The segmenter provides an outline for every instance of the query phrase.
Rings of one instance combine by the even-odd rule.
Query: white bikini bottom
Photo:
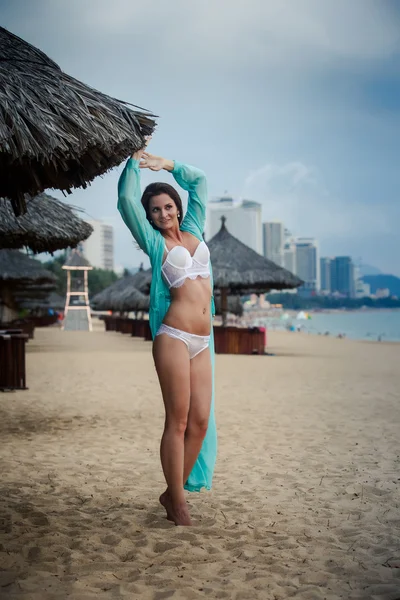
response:
[[[209,346],[210,335],[206,336],[201,336],[189,333],[169,326],[162,323],[159,329],[156,334],[156,336],[163,334],[165,334],[172,338],[174,338],[183,341],[186,345],[188,349],[190,361]]]

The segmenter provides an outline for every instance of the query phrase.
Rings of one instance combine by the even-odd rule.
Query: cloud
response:
[[[263,209],[263,217],[264,221],[275,220],[282,221],[294,235],[303,237],[330,238],[340,238],[349,237],[362,239],[371,234],[385,236],[391,232],[391,215],[389,211],[383,211],[381,206],[360,204],[355,198],[352,202],[332,197],[325,185],[322,177],[315,167],[308,166],[299,161],[282,164],[267,164],[248,174],[243,187],[242,196],[261,202]]]
[[[357,63],[387,58],[400,50],[399,15],[390,2],[370,0],[337,0],[329,2],[317,0],[191,0],[152,1],[139,3],[131,0],[105,0],[71,0],[67,3],[60,0],[38,0],[34,15],[46,15],[46,28],[51,23],[62,23],[62,28],[74,31],[74,45],[81,40],[85,44],[103,39],[105,46],[115,43],[129,61],[158,60],[162,65],[169,62],[171,70],[186,65],[240,69],[245,66],[251,70],[261,67],[288,69],[293,77],[300,70],[328,68],[332,63],[346,69]],[[126,56],[122,50],[129,47],[135,50]]]

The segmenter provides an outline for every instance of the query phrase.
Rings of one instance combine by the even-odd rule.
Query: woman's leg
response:
[[[212,393],[212,372],[210,352],[208,348],[201,352],[190,361],[190,405],[185,438],[184,466],[183,475],[183,482],[186,482],[199,454],[207,430],[210,412]]]
[[[185,435],[188,419],[190,400],[191,373],[189,355],[186,343],[163,334],[156,337],[153,346],[153,355],[159,379],[165,407],[165,426],[160,448],[161,461],[169,493],[168,498],[160,499],[167,510],[168,517],[178,525],[191,525],[190,518],[185,499],[183,486],[184,470],[184,449]]]

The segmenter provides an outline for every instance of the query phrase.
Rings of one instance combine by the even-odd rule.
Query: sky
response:
[[[317,238],[321,256],[351,255],[356,263],[367,263],[400,277],[400,3],[395,0],[190,0],[148,0],[142,3],[129,0],[0,0],[0,24],[50,55],[66,73],[107,94],[149,109],[160,118],[148,151],[200,167],[207,173],[210,198],[225,194],[261,202],[264,220],[280,220],[297,236]],[[96,179],[87,190],[77,190],[65,200],[85,209],[87,217],[101,219],[114,226],[116,263],[130,268],[148,260],[135,246],[117,211],[117,184],[123,165]],[[143,185],[158,180],[170,181],[171,174],[142,171]],[[61,192],[51,192],[54,197],[63,198]]]

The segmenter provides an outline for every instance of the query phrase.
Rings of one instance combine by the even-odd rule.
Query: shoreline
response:
[[[378,307],[367,307],[363,308],[354,308],[356,309],[349,308],[327,309],[315,309],[305,310],[303,311],[312,314],[328,314],[332,313],[345,314],[360,313],[375,312],[379,311],[380,312],[394,312],[392,311],[400,312],[400,307],[396,308]],[[299,311],[292,311],[297,313],[301,311]]]
[[[287,331],[291,333],[299,331],[310,335],[336,337],[361,341],[368,341],[400,343],[400,312],[396,309],[385,309],[359,310],[355,311],[331,309],[327,310],[303,311],[286,310],[268,311],[247,311],[239,322],[248,327],[257,326],[261,327],[265,326],[268,331]],[[302,312],[305,318],[296,318]]]
[[[308,338],[309,337],[320,339],[320,338],[328,340],[336,340],[342,342],[351,342],[359,344],[373,344],[397,346],[400,345],[400,340],[383,340],[379,341],[375,339],[356,338],[348,337],[347,335],[341,338],[333,334],[327,335],[319,333],[306,331],[305,330],[299,331],[289,331],[285,329],[267,329],[267,340],[270,335],[279,335],[290,336],[292,337],[297,335]],[[268,345],[266,348],[268,349]]]

